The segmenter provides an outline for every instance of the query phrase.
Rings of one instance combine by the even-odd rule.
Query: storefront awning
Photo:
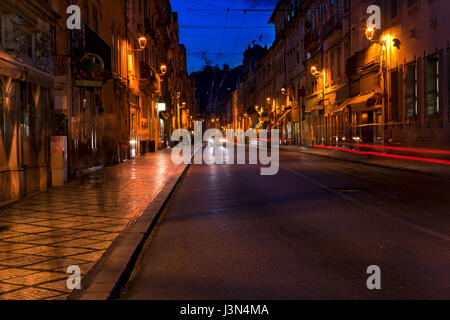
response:
[[[321,101],[320,97],[316,96],[318,97],[307,99],[305,99],[305,112],[311,112],[316,109],[320,109],[323,107],[321,106],[320,105]]]
[[[30,82],[45,88],[52,88],[54,79],[53,75],[50,74],[37,69],[24,63],[14,60],[6,54],[0,51],[0,75],[13,78],[13,79]]]
[[[289,113],[290,112],[293,110],[291,109],[287,110],[283,113],[283,115],[276,121],[279,123],[283,121]]]
[[[338,112],[342,111],[347,107],[351,107],[353,111],[355,111],[363,109],[368,106],[368,100],[373,98],[374,97],[376,93],[374,92],[369,94],[364,95],[360,95],[346,99],[334,112]]]

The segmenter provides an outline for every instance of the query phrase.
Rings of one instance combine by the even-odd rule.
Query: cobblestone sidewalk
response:
[[[109,167],[73,182],[63,187],[53,188],[48,192],[39,194],[28,199],[0,208],[0,300],[11,299],[65,299],[71,292],[66,286],[67,277],[66,270],[69,265],[79,265],[83,275],[87,274],[123,229],[135,221],[158,194],[178,167],[171,161],[170,152],[159,152],[129,161],[113,167]]]

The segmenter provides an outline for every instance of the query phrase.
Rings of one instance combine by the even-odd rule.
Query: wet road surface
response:
[[[193,165],[169,205],[152,237],[147,243],[132,275],[122,295],[123,299],[379,299],[450,298],[450,180],[402,171],[346,162],[287,151],[280,151],[281,167],[277,176],[260,176],[259,167],[254,165]],[[370,265],[378,265],[381,269],[381,290],[368,290],[366,284],[369,275],[365,272]]]

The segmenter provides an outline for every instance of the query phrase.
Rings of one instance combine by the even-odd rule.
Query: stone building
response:
[[[12,0],[1,0],[0,5],[0,203],[19,199],[36,192],[46,190],[51,184],[50,157],[50,137],[52,133],[52,115],[54,95],[53,87],[52,32],[58,16],[56,12],[52,10],[47,1],[30,0],[25,2]]]
[[[449,48],[450,34],[444,20],[450,9],[448,1],[404,0],[279,0],[269,21],[275,25],[276,38],[268,52],[255,69],[259,104],[265,103],[271,126],[281,129],[281,137],[287,141],[309,146],[317,144],[346,146],[363,143],[370,144],[412,146],[422,148],[450,148],[449,85]],[[375,4],[381,8],[380,29],[367,30],[367,21],[371,14],[367,8]]]
[[[179,42],[178,18],[168,0],[89,0],[15,1],[5,0],[0,3],[0,190],[0,202],[15,200],[45,189],[51,185],[62,185],[70,179],[109,165],[115,164],[141,154],[171,145],[171,132],[178,127],[191,128],[196,108],[192,83],[187,73],[186,50]],[[72,4],[79,5],[81,12],[81,29],[69,30],[66,25],[67,9]]]
[[[74,3],[80,6],[82,19],[82,29],[71,31],[64,27],[65,21],[61,21],[56,31],[56,51],[55,62],[58,67],[56,78],[57,87],[56,100],[57,119],[59,123],[66,123],[56,135],[67,140],[68,157],[67,162],[68,178],[72,178],[104,166],[116,164],[120,162],[170,145],[170,134],[177,124],[174,120],[176,115],[173,99],[183,86],[189,86],[184,45],[179,45],[177,13],[172,12],[170,1],[140,0],[84,0],[80,1],[52,0],[53,9],[64,15],[68,5]]]

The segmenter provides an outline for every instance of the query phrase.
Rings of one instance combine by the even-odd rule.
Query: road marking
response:
[[[385,213],[379,209],[364,202],[356,199],[347,195],[347,194],[336,191],[313,179],[299,172],[282,165],[279,167],[295,175],[304,179],[326,191],[347,200],[369,209],[374,213],[379,216],[402,225],[424,233],[437,238],[450,242],[450,236],[444,234],[418,225],[414,223],[409,222],[401,218],[394,217],[389,215]]]

